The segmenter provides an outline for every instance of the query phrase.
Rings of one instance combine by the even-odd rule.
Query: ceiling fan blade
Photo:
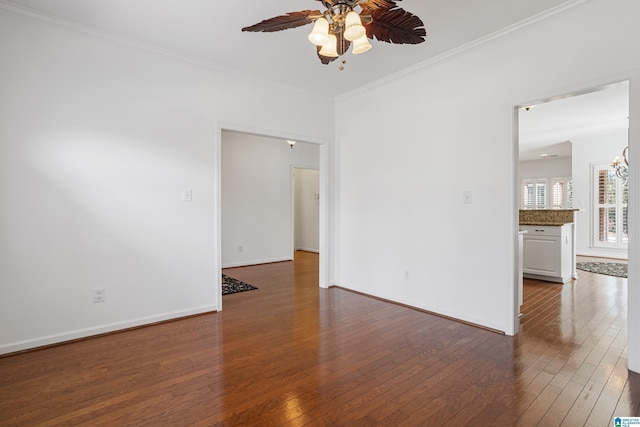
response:
[[[392,9],[397,6],[395,1],[402,1],[400,0],[364,0],[359,3],[362,8],[370,10],[383,9]]]
[[[371,14],[373,21],[365,26],[368,37],[372,39],[375,37],[378,40],[390,43],[401,44],[418,44],[425,41],[426,33],[422,20],[411,13],[400,8],[389,10],[385,9],[365,10],[364,13]]]
[[[303,10],[305,11],[293,12],[286,13],[288,14],[264,20],[254,25],[242,29],[242,31],[257,32],[272,32],[285,30],[295,28],[306,25],[314,21],[311,17],[322,16],[322,12],[318,10]]]

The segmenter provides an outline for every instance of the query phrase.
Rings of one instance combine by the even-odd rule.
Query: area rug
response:
[[[576,265],[577,269],[595,273],[619,277],[627,278],[628,266],[627,264],[617,263],[595,262],[578,262]]]
[[[222,274],[222,295],[230,294],[258,289],[258,288],[234,278],[231,277],[224,274]]]

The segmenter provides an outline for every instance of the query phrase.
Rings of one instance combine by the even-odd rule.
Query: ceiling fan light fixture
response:
[[[315,51],[322,64],[327,65],[333,62],[339,57],[343,57],[353,44],[352,54],[364,53],[371,49],[370,39],[395,44],[418,44],[425,41],[426,33],[422,19],[396,5],[401,0],[315,0],[322,3],[326,10],[303,10],[273,17],[244,28],[241,31],[258,32],[273,32],[291,29],[313,24],[313,28],[307,39],[316,46]],[[346,60],[341,59],[338,69],[343,71]]]
[[[310,42],[318,46],[324,46],[328,42],[329,38],[329,21],[323,17],[316,20],[312,31],[309,35],[308,38]]]
[[[353,41],[353,46],[352,53],[355,54],[360,54],[366,52],[371,49],[372,45],[370,44],[366,35],[366,34],[361,37]]]
[[[345,25],[344,38],[350,41],[354,41],[361,38],[367,32],[362,24],[359,14],[354,11],[350,11],[346,16],[345,21]]]
[[[337,37],[333,34],[328,34],[328,41],[324,44],[318,54],[328,57],[334,58],[339,56],[337,49]]]

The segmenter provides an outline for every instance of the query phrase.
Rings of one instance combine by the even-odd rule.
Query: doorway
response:
[[[311,168],[293,167],[292,173],[293,191],[293,236],[293,247],[294,251],[301,251],[319,253],[319,242],[320,202],[320,175],[318,169]]]
[[[291,136],[269,136],[267,132],[249,132],[237,126],[219,127],[218,186],[217,209],[219,221],[217,226],[218,258],[218,269],[291,260],[294,252],[294,218],[292,168],[300,164],[318,173],[318,227],[317,252],[324,255],[328,237],[321,230],[327,230],[327,205],[319,195],[324,187],[328,189],[327,178],[321,171],[328,161],[326,146],[323,142],[304,142],[299,139],[293,147],[287,141]],[[319,282],[320,287],[328,287],[328,266],[327,257],[321,256]],[[221,295],[221,282],[217,279],[218,294]],[[217,306],[222,310],[221,298]]]
[[[608,168],[615,158],[620,156],[629,142],[629,81],[622,82],[598,87],[519,106],[515,111],[518,132],[517,139],[516,184],[518,209],[576,209],[574,228],[574,255],[614,258],[628,258],[625,250],[604,250],[597,245],[598,228],[603,226],[601,211],[597,210],[598,193],[598,176],[593,173],[596,165]],[[611,225],[617,226],[623,217],[620,212],[614,212]]]

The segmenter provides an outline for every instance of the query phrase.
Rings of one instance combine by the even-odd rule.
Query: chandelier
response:
[[[610,166],[616,170],[616,174],[619,178],[628,179],[628,160],[627,156],[628,152],[628,146],[624,148],[622,153],[623,155],[624,165],[617,156]]]
[[[326,10],[308,10],[292,12],[262,21],[256,24],[242,29],[242,31],[257,32],[272,32],[295,28],[313,23],[313,28],[307,39],[316,46],[316,52],[321,62],[326,65],[341,57],[352,47],[352,54],[360,54],[368,51],[372,47],[368,40],[375,38],[380,41],[397,44],[418,44],[425,41],[426,31],[420,18],[397,6],[396,0],[315,0],[321,2]],[[340,71],[346,62],[343,58]]]

